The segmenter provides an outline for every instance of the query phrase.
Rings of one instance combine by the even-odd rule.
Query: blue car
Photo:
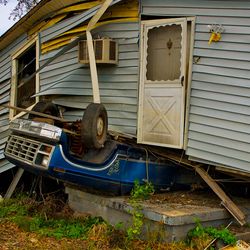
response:
[[[80,186],[87,187],[115,194],[125,194],[131,191],[136,179],[141,183],[148,181],[152,182],[156,190],[165,189],[173,185],[176,177],[176,164],[166,160],[160,159],[147,151],[147,150],[135,144],[130,144],[117,141],[109,135],[105,135],[105,139],[101,138],[103,131],[97,127],[96,131],[97,143],[87,135],[81,134],[79,143],[79,136],[72,128],[79,127],[79,122],[74,123],[69,126],[52,124],[42,121],[41,118],[35,120],[32,115],[31,119],[17,119],[11,122],[10,127],[11,133],[8,139],[5,149],[5,157],[12,163],[38,175],[42,175],[60,180],[67,183]],[[98,120],[98,115],[96,120],[98,125],[103,127],[103,121]],[[88,143],[87,147],[81,142],[86,139]]]

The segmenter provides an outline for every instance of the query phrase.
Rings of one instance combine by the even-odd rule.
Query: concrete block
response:
[[[144,215],[144,226],[142,230],[142,237],[147,238],[157,234],[160,237],[166,241],[171,242],[177,240],[181,240],[185,238],[188,231],[195,227],[197,218],[201,222],[203,226],[214,226],[227,225],[230,221],[234,220],[230,214],[223,208],[213,208],[202,206],[170,204],[159,205],[155,204],[142,203],[142,212]],[[132,208],[129,203],[127,197],[107,197],[89,193],[70,187],[66,187],[66,193],[68,194],[69,206],[75,211],[79,213],[90,214],[94,216],[100,216],[109,223],[114,226],[122,222],[125,229],[132,225],[132,216],[129,212]],[[246,205],[243,209],[246,213],[250,215],[250,203],[248,208]]]

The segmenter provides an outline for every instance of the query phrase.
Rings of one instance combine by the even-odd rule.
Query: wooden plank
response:
[[[239,208],[226,194],[214,180],[210,177],[208,173],[198,166],[196,166],[195,169],[196,171],[209,186],[222,201],[222,204],[231,214],[239,223],[242,226],[246,224],[246,217],[244,214]]]
[[[99,10],[97,12],[91,19],[88,24],[86,32],[87,40],[87,44],[89,60],[91,77],[92,86],[93,96],[93,102],[95,103],[99,103],[101,102],[100,97],[100,93],[98,80],[97,69],[96,65],[95,54],[93,45],[93,41],[92,36],[90,31],[94,28],[95,24],[96,24],[107,9],[109,7],[113,0],[106,0],[101,6]]]
[[[237,170],[233,169],[229,169],[225,166],[216,166],[216,168],[215,169],[219,171],[230,175],[234,177],[237,176],[241,176],[239,177],[247,182],[249,182],[250,174],[250,173],[247,173],[241,172]]]
[[[2,104],[4,105],[0,105],[1,108],[1,106],[3,107],[15,110],[24,112],[30,114],[37,115],[43,117],[52,119],[63,122],[68,122],[68,121],[62,118],[57,117],[42,113],[34,111],[28,110],[21,108],[9,105],[8,105]]]
[[[11,183],[4,197],[6,199],[12,198],[11,197],[18,183],[24,172],[24,169],[20,168],[19,167],[17,172],[18,173],[16,173],[14,178]]]
[[[246,223],[246,217],[244,214],[238,207],[227,195],[220,187],[201,167],[201,165],[195,164],[191,161],[189,161],[186,157],[188,156],[183,156],[180,161],[180,155],[176,154],[175,152],[170,150],[166,150],[166,148],[163,152],[162,149],[158,148],[153,148],[150,146],[145,145],[144,147],[157,154],[161,156],[165,157],[174,161],[178,164],[190,167],[194,169],[208,185],[214,192],[222,201],[222,204],[231,214],[239,223],[241,225],[245,225]]]
[[[98,79],[97,69],[96,65],[95,54],[93,44],[92,36],[89,30],[86,31],[87,39],[87,43],[89,60],[91,77],[92,86],[93,96],[93,102],[95,103],[99,103],[101,102],[100,97],[100,93]]]
[[[87,27],[87,31],[91,31],[95,25],[99,20],[110,5],[111,4],[113,0],[106,0],[101,6],[99,10],[97,12],[92,18],[89,22]]]

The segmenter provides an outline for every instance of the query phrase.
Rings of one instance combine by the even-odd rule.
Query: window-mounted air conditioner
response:
[[[101,64],[118,64],[118,47],[117,42],[109,38],[100,38],[102,39],[97,39],[93,40],[93,44],[94,48],[96,63]],[[78,61],[81,63],[85,64],[89,63],[88,51],[87,44],[87,40],[83,40],[79,42],[79,46]]]

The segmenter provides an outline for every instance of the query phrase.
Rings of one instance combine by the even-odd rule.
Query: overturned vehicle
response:
[[[88,106],[84,113],[82,120],[73,122],[64,121],[60,117],[60,113],[58,107],[52,103],[41,101],[34,106],[27,119],[16,119],[10,125],[11,134],[8,139],[5,149],[5,156],[12,163],[27,170],[36,174],[54,178],[64,182],[113,193],[118,194],[124,194],[129,192],[133,186],[136,179],[141,183],[148,181],[152,182],[156,190],[166,189],[173,185],[175,180],[177,168],[175,163],[159,157],[152,153],[148,150],[128,140],[119,141],[116,136],[109,135],[107,130],[108,124],[107,112],[105,108],[102,104],[92,103]]]

